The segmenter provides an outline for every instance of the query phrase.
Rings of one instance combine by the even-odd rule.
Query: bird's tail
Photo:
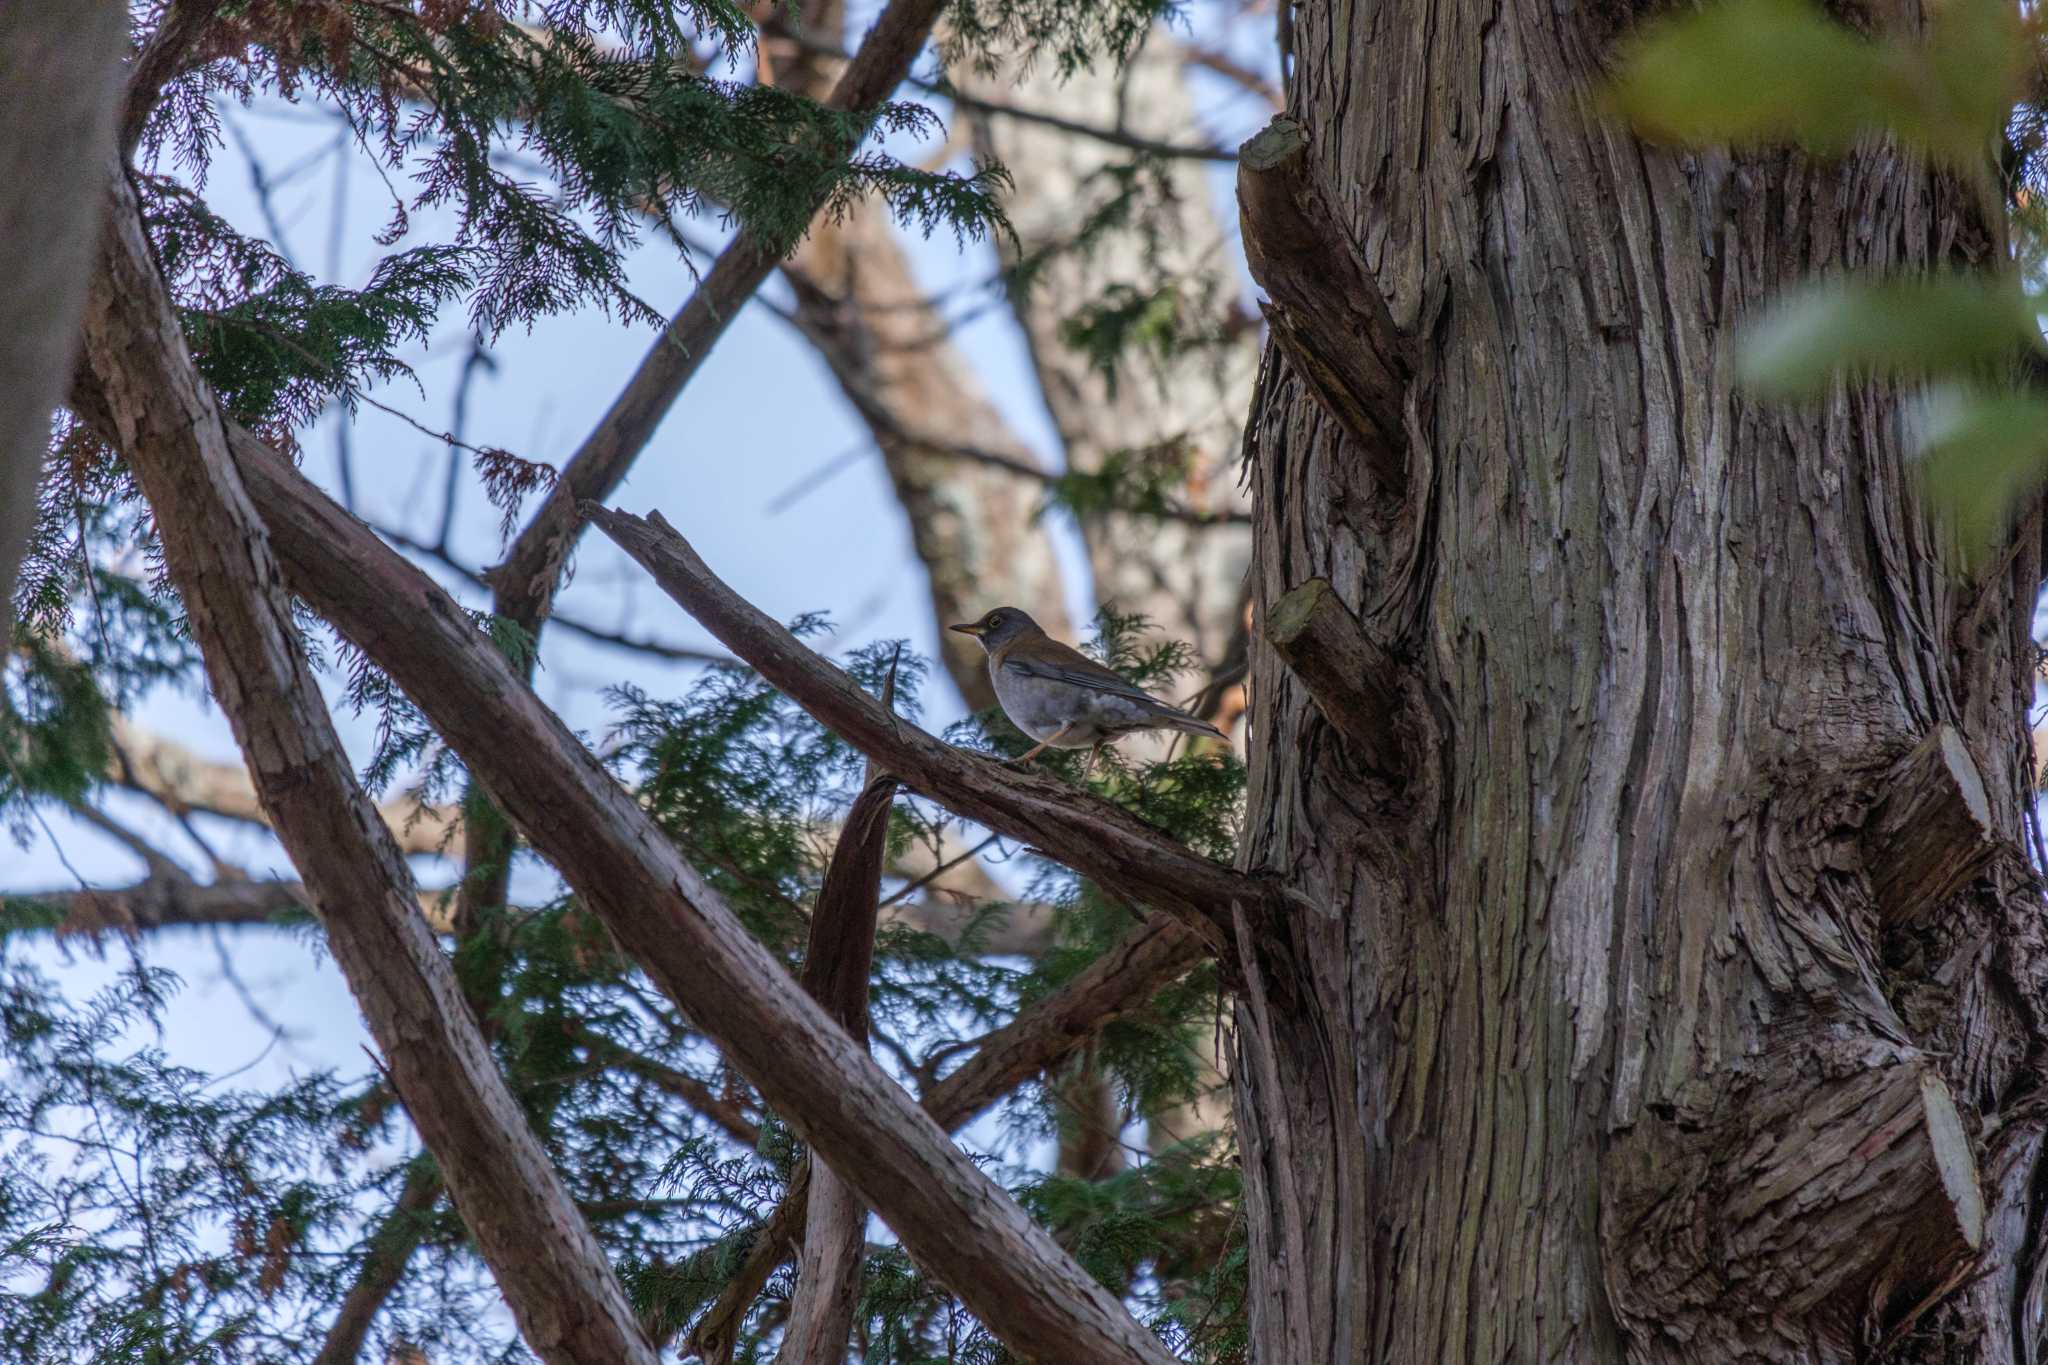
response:
[[[1167,727],[1191,734],[1205,735],[1228,742],[1225,733],[1212,724],[1187,713],[1176,710],[1167,710],[1162,713],[1162,721]]]

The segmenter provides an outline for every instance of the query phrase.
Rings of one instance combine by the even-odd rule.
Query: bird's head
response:
[[[990,611],[976,622],[951,625],[948,629],[975,637],[987,651],[993,652],[1004,645],[1022,637],[1043,634],[1042,630],[1027,613],[1012,607],[1000,607]]]

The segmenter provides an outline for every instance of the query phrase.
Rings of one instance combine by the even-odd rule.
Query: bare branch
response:
[[[1123,900],[1176,913],[1214,946],[1223,943],[1220,927],[1233,900],[1257,906],[1276,900],[1276,887],[1199,856],[1137,817],[1087,792],[948,746],[888,713],[841,671],[812,651],[721,582],[659,513],[639,517],[586,503],[582,511],[650,572],[660,586],[728,647],[815,718],[912,787],[967,818],[1031,845],[1089,877]]]
[[[411,877],[387,828],[356,781],[295,636],[276,561],[229,454],[223,417],[192,364],[166,287],[157,273],[132,186],[111,157],[106,165],[112,213],[86,310],[85,351],[73,403],[129,461],[155,514],[168,570],[183,599],[212,684],[246,757],[269,823],[306,879],[333,948],[409,1114],[438,1164],[527,1341],[544,1360],[581,1365],[656,1361],[605,1258],[497,1069],[446,961],[416,910]]]
[[[78,351],[78,328],[103,204],[97,172],[112,145],[115,92],[126,41],[126,5],[112,0],[12,0],[0,9],[0,260],[6,263],[0,278],[0,662],[8,658],[17,571],[35,521],[38,482],[49,440],[51,413],[64,394]]]
[[[878,1065],[795,985],[616,781],[545,706],[447,595],[252,435],[237,426],[231,433],[237,463],[277,546],[289,585],[391,676],[432,721],[536,849],[547,857],[654,982],[719,1045],[804,1142],[849,1180],[916,1256],[1020,1355],[1165,1365],[1160,1345],[920,1111]]]

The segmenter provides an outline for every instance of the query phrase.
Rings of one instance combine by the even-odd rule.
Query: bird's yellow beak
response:
[[[947,629],[978,638],[985,633],[985,628],[978,623],[951,624]]]

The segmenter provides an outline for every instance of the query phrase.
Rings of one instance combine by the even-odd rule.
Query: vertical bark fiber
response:
[[[1898,393],[1859,387],[1799,411],[1762,406],[1734,392],[1729,336],[1772,293],[1812,271],[1919,271],[1995,260],[2000,245],[1955,187],[1873,145],[1827,165],[1788,153],[1678,155],[1585,116],[1613,15],[1465,0],[1353,1],[1297,10],[1294,107],[1321,190],[1416,351],[1402,402],[1409,493],[1399,507],[1377,494],[1364,451],[1277,353],[1253,421],[1257,602],[1325,578],[1374,644],[1408,665],[1411,770],[1393,785],[1362,768],[1273,648],[1254,648],[1249,867],[1284,872],[1313,906],[1246,915],[1236,1074],[1252,1240],[1254,1357],[1265,1364],[1371,1361],[2031,1361],[2040,1358],[2041,899],[2022,855],[2038,525],[1992,579],[1972,582],[1908,477]],[[1884,913],[1898,774],[1919,770],[1949,827],[1992,851],[1903,850],[1940,899],[1911,916]],[[1949,789],[1933,778],[1969,769],[1982,798]]]

